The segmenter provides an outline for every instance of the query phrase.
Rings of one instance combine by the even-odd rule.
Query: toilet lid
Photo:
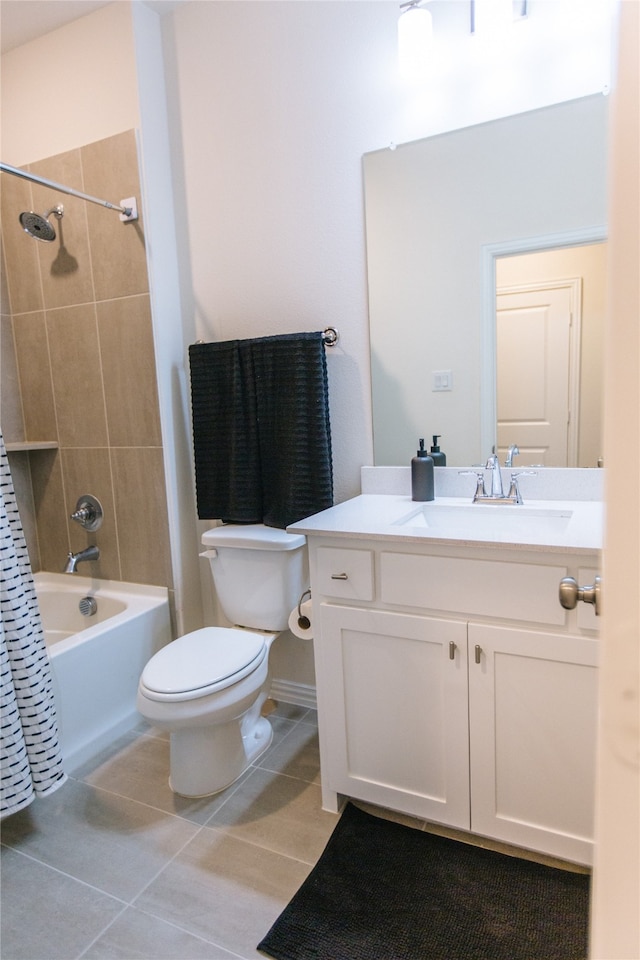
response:
[[[148,692],[170,697],[205,692],[205,688],[223,689],[250,673],[265,655],[265,638],[258,633],[229,628],[210,627],[201,629],[180,637],[167,645],[154,655],[144,668],[141,681]]]

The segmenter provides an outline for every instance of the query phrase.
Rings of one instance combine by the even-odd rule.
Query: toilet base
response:
[[[194,798],[209,796],[224,790],[237,780],[255,760],[267,750],[273,740],[273,730],[268,720],[261,716],[255,717],[255,708],[242,718],[225,724],[180,729],[172,732],[170,739],[170,769],[169,784],[172,791],[185,797]]]

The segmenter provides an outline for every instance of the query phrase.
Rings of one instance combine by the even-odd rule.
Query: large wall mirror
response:
[[[449,466],[483,462],[491,451],[517,442],[521,450],[520,464],[596,467],[601,454],[600,433],[602,377],[601,350],[606,280],[606,193],[607,99],[595,95],[365,155],[364,162],[373,406],[374,458],[376,465],[408,464],[420,438],[438,434]],[[533,421],[546,419],[551,401],[568,410],[563,427],[552,444],[546,433],[530,429]],[[552,328],[561,312],[569,320],[566,334],[559,342]]]

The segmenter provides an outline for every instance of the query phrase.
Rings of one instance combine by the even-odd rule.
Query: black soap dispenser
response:
[[[412,500],[417,501],[430,501],[434,500],[434,461],[424,448],[424,439],[419,439],[420,448],[411,462]]]
[[[435,466],[446,466],[446,455],[440,449],[440,447],[437,442],[441,435],[433,435],[433,444],[431,447],[429,454],[433,461]]]

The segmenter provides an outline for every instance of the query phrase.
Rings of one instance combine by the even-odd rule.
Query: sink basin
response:
[[[396,521],[396,525],[433,529],[434,534],[438,532],[459,535],[462,539],[466,533],[476,538],[484,533],[492,537],[505,536],[517,538],[533,534],[537,537],[558,535],[566,529],[572,519],[572,511],[567,509],[537,508],[518,505],[467,503],[453,506],[435,501],[420,505]]]

